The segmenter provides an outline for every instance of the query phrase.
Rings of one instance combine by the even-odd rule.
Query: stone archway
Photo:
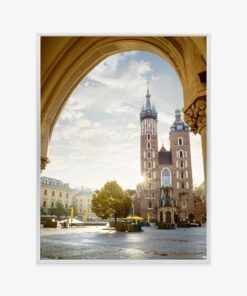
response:
[[[48,148],[53,129],[59,115],[73,90],[84,77],[97,65],[106,58],[111,55],[125,51],[138,50],[148,51],[156,54],[168,61],[173,66],[179,77],[183,87],[185,120],[189,125],[194,133],[200,133],[202,137],[202,145],[204,165],[204,173],[206,177],[206,37],[146,37],[142,36],[98,37],[50,37],[41,37],[41,170],[43,170],[48,162]]]

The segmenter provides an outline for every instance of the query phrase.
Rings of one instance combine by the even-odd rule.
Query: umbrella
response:
[[[124,219],[129,220],[134,220],[136,224],[138,220],[139,221],[145,220],[141,217],[137,216],[128,216],[128,217]]]

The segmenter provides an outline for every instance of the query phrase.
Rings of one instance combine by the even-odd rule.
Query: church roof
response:
[[[151,96],[149,92],[148,83],[147,84],[147,89],[146,100],[146,104],[142,107],[140,115],[140,119],[141,121],[146,118],[152,118],[157,120],[157,113],[154,105],[151,106],[151,99],[150,101]]]
[[[185,131],[189,131],[189,129],[188,125],[185,124],[181,117],[181,111],[177,108],[175,111],[175,120],[171,127],[171,132],[180,131],[178,132]]]
[[[166,152],[167,151],[164,146],[163,144],[160,150],[160,152]]]
[[[165,151],[163,150],[162,152],[162,147],[161,149],[158,153],[159,164],[172,164],[172,162],[171,151]]]

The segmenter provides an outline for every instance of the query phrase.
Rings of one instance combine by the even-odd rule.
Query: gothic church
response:
[[[158,135],[157,131],[158,115],[154,105],[151,104],[149,89],[147,87],[146,102],[141,109],[140,116],[141,131],[140,140],[140,153],[141,171],[144,181],[137,185],[136,197],[134,203],[135,214],[142,216],[146,221],[148,214],[152,221],[157,221],[158,215],[158,209],[161,196],[161,187],[166,187],[168,186],[172,188],[172,195],[176,209],[176,213],[173,218],[175,222],[180,218],[189,218],[189,215],[194,215],[193,186],[191,160],[190,139],[189,128],[182,119],[180,109],[175,109],[175,122],[171,125],[169,138],[170,142],[170,148],[168,151],[163,145],[158,151]]]

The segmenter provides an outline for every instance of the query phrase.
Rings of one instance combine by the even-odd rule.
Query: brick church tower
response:
[[[137,185],[136,197],[134,203],[135,214],[142,216],[145,220],[149,216],[152,221],[157,221],[158,209],[160,203],[161,193],[161,187],[168,186],[172,187],[172,197],[175,203],[177,217],[173,217],[175,220],[179,218],[189,218],[189,216],[194,214],[194,206],[193,187],[191,161],[190,142],[189,128],[182,119],[180,109],[175,109],[175,120],[170,129],[169,139],[170,141],[170,151],[163,146],[158,151],[158,134],[157,130],[158,116],[154,105],[151,105],[150,95],[148,85],[147,88],[146,101],[142,108],[140,114],[141,135],[140,136],[140,154],[141,174],[143,178],[143,182]]]

